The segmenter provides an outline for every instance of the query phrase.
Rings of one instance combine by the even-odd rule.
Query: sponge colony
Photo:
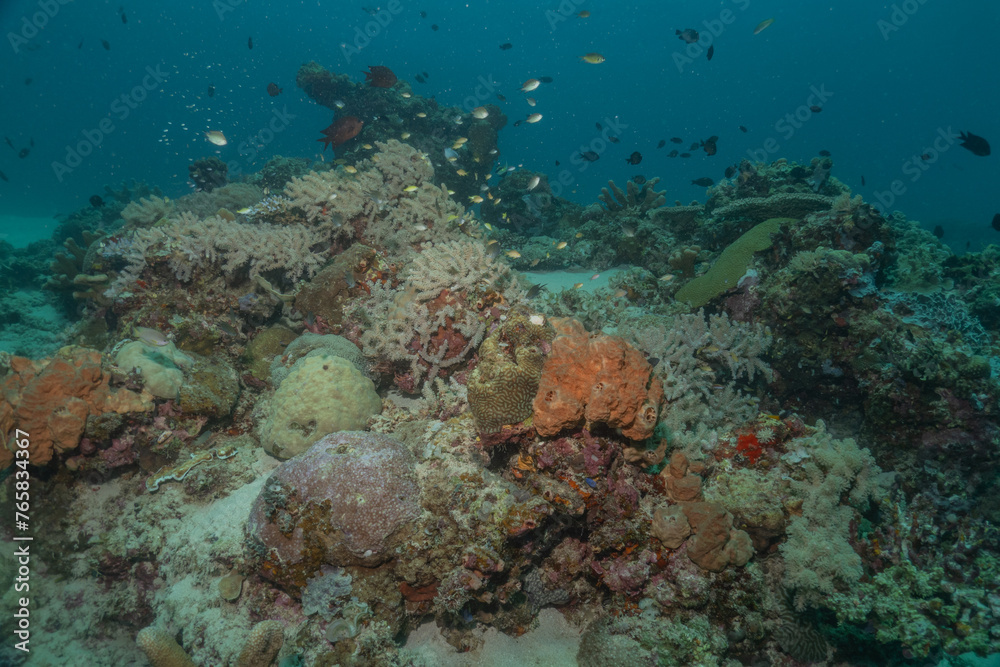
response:
[[[297,362],[272,399],[268,411],[268,416],[261,429],[261,441],[266,451],[275,457],[286,459],[302,453],[322,437],[339,431],[364,429],[369,418],[381,412],[381,401],[371,380],[366,377],[348,360],[331,355],[318,355],[303,358]]]

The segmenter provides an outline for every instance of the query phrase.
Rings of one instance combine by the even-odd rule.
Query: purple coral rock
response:
[[[277,582],[301,588],[321,564],[375,566],[391,559],[397,546],[402,544],[420,513],[419,491],[414,472],[415,458],[403,444],[384,435],[346,431],[328,435],[300,455],[285,462],[270,475],[253,506],[247,528],[249,545],[252,552],[263,560],[262,574]]]

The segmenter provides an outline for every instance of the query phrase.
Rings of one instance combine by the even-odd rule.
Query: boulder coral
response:
[[[14,460],[16,428],[29,434],[29,462],[34,465],[45,465],[56,455],[76,448],[84,432],[88,417],[111,413],[147,412],[153,409],[152,396],[146,392],[140,394],[126,389],[112,390],[109,385],[110,375],[101,368],[101,354],[96,350],[66,346],[50,359],[35,361],[20,357],[11,357],[8,368],[0,370],[4,374],[0,383],[0,430],[4,438],[0,451],[0,471]]]
[[[600,423],[619,429],[626,438],[642,440],[652,436],[663,397],[662,383],[653,374],[653,368],[639,351],[619,337],[588,333],[580,322],[572,319],[555,319],[552,323],[558,333],[552,344],[552,350],[543,367],[539,388],[534,400],[534,426],[540,435],[547,437],[564,430]]]
[[[363,432],[341,432],[326,436],[303,454],[279,466],[266,481],[252,508],[247,528],[249,552],[260,561],[262,575],[280,584],[300,588],[324,564],[339,566],[376,566],[390,560],[406,538],[421,512],[414,457],[403,444],[387,436]]]

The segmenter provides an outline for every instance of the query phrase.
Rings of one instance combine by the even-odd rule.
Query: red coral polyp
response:
[[[756,464],[763,453],[763,449],[754,433],[745,434],[739,435],[737,439],[737,449],[747,460],[752,465]]]

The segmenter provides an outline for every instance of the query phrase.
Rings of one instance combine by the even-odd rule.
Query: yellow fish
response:
[[[476,195],[474,196],[470,196],[468,199],[474,203],[481,203],[485,200],[480,196]]]
[[[359,171],[353,166],[348,165],[344,167],[345,171],[350,174],[355,174]]]
[[[581,232],[580,232],[576,234],[575,237],[576,238],[578,239],[583,237],[583,233]]]
[[[565,240],[560,242],[556,244],[556,250],[560,250],[566,247],[568,244]]]
[[[409,132],[404,132],[401,134],[401,138],[404,140],[408,139],[411,135]]]
[[[769,19],[765,20],[758,24],[755,28],[753,32],[754,36],[758,34],[770,26],[775,21],[774,17]]]
[[[207,140],[215,145],[220,146],[225,146],[228,142],[222,131],[205,131],[205,136]]]
[[[582,283],[578,283],[574,284],[574,289],[578,289],[582,288],[584,283],[580,282]]]
[[[416,114],[416,117],[421,118],[426,118],[427,116],[427,114],[423,112],[420,112]]]
[[[538,113],[533,113],[528,116],[525,120],[526,123],[536,123],[542,119],[542,114]]]
[[[466,176],[469,174],[464,169],[460,169],[456,171],[456,174],[460,176]]]
[[[402,97],[407,99],[411,97],[411,94],[406,92],[401,93],[401,95]]]
[[[493,231],[493,229],[490,223],[484,223],[485,228],[489,231]]]
[[[529,92],[534,90],[539,87],[540,83],[539,79],[528,79],[522,86],[520,90],[523,92]]]
[[[522,256],[521,255],[518,251],[514,250],[510,250],[505,253],[508,257],[515,258],[519,258]]]
[[[488,110],[484,106],[474,108],[471,113],[475,118],[479,119],[483,119],[487,118],[489,114]]]
[[[580,57],[582,61],[591,64],[599,64],[605,62],[604,56],[598,53],[589,53]]]
[[[417,191],[419,189],[416,185],[411,185],[404,188],[404,192],[410,193],[411,192]]]
[[[370,150],[374,147],[370,144],[366,143],[367,144],[363,144],[363,148],[367,150]]]

